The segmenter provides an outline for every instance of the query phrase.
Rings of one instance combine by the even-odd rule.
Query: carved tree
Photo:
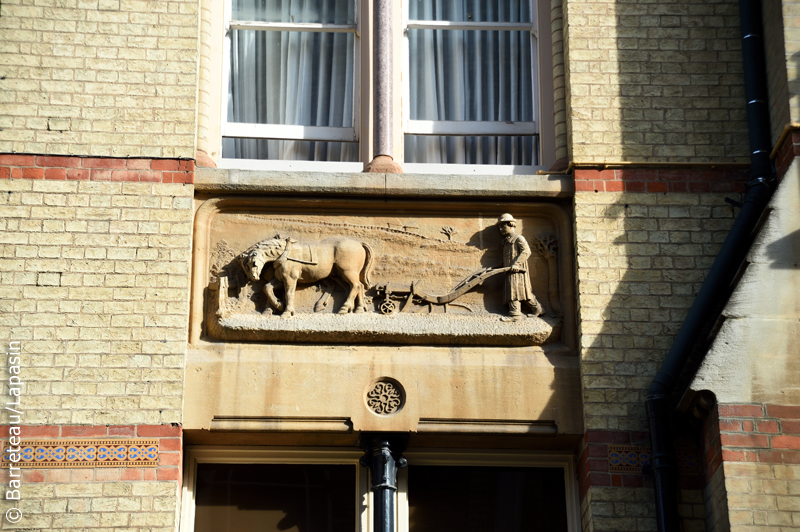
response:
[[[453,235],[458,233],[457,229],[451,226],[445,226],[439,231],[444,234],[448,237],[448,241],[452,240]]]
[[[542,238],[533,237],[531,241],[532,247],[538,251],[548,263],[548,297],[552,311],[556,314],[560,314],[562,310],[559,298],[559,290],[557,262],[558,239],[553,235],[548,235]]]

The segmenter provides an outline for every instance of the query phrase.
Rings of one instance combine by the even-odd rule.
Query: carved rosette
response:
[[[401,385],[395,381],[386,379],[387,380],[380,380],[372,385],[366,395],[366,401],[368,408],[376,414],[384,416],[390,416],[397,413],[402,408],[404,401],[404,392]]]

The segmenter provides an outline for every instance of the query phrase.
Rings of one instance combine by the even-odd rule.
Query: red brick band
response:
[[[743,191],[750,170],[736,167],[702,169],[694,168],[646,168],[598,169],[578,168],[574,169],[575,188],[576,192],[652,192],[656,193],[675,192],[701,193],[706,192],[722,193]]]
[[[649,437],[648,433],[638,432],[590,430],[585,433],[578,463],[580,494],[582,500],[591,486],[614,487],[642,487],[646,485],[647,477],[641,473],[611,473],[609,465],[609,446],[614,444],[619,445],[649,445]]]
[[[703,427],[703,463],[704,475],[707,481],[712,478],[722,463],[722,457],[720,441],[719,422],[719,413],[715,408],[705,421]]]
[[[181,159],[118,158],[76,157],[6,154],[0,154],[0,179],[27,179],[138,182],[194,184],[195,164],[193,160]]]
[[[800,464],[800,406],[761,404],[722,404],[708,417],[703,428],[703,452],[702,467],[706,483],[724,462],[755,462],[769,464]],[[641,432],[590,430],[585,433],[578,464],[581,499],[591,486],[614,487],[638,487],[649,485],[649,476],[642,474],[614,474],[609,468],[609,448],[615,445],[649,445],[649,434]],[[700,479],[682,474],[678,483],[685,488],[696,488]],[[690,447],[694,442],[685,437],[680,441],[675,441],[676,446]]]
[[[59,468],[47,469],[23,470],[23,479],[30,482],[49,482],[120,481],[182,481],[182,426],[172,425],[81,426],[20,426],[20,437],[24,445],[25,440],[57,439],[74,438],[74,439],[107,437],[111,438],[128,437],[159,438],[158,466],[154,468],[141,467],[82,469]],[[10,435],[10,425],[0,426],[0,437],[7,439]]]
[[[800,464],[800,406],[794,406],[753,404],[735,405],[728,404],[718,406],[719,425],[719,449],[722,462],[753,462],[769,464]]]
[[[782,178],[796,156],[800,155],[800,131],[796,130],[791,130],[785,138],[782,144],[778,149],[775,159],[775,162],[778,179]]]

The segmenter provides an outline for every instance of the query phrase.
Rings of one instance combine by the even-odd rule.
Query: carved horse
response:
[[[373,265],[373,252],[369,245],[361,241],[344,237],[331,237],[318,242],[301,243],[289,238],[281,239],[277,237],[259,242],[238,256],[238,261],[251,280],[255,282],[259,280],[264,267],[271,263],[274,269],[274,278],[264,286],[264,291],[271,306],[285,317],[295,316],[294,299],[297,283],[313,283],[322,280],[326,285],[326,292],[315,307],[315,311],[321,310],[326,304],[334,285],[329,278],[343,285],[348,293],[346,301],[338,312],[343,315],[352,311],[360,313],[365,311],[364,292],[372,286],[369,278]],[[282,283],[285,289],[285,305],[279,301],[274,292]]]

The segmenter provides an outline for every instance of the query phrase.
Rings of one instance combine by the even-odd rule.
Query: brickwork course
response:
[[[184,356],[188,323],[188,296],[191,248],[191,186],[182,184],[11,179],[0,181],[0,237],[2,241],[0,260],[0,338],[26,343],[22,362],[26,369],[26,423],[55,425],[68,424],[102,425],[179,423],[181,419]]]
[[[644,403],[645,393],[662,361],[733,221],[734,211],[721,194],[691,194],[603,193],[588,192],[575,194],[578,282],[585,425],[587,430],[596,429],[647,431]]]
[[[608,475],[607,443],[649,445],[648,425],[644,404],[646,393],[732,224],[736,212],[725,200],[726,195],[709,191],[718,182],[731,191],[741,185],[742,174],[724,170],[712,172],[633,170],[576,170],[575,217],[581,347],[580,345],[587,455],[586,480],[581,489],[585,531],[655,530],[653,491],[649,476],[640,474]],[[680,519],[685,530],[706,531],[706,499],[701,484],[681,487]],[[626,186],[641,184],[640,192],[622,192]],[[689,193],[688,189],[703,183],[705,193]],[[678,185],[683,192],[667,192],[668,188]],[[602,192],[615,189],[610,184],[617,183],[619,192]],[[591,185],[580,193],[582,182]]]
[[[100,181],[131,182],[173,183],[193,183],[194,175],[194,160],[114,158],[95,158],[19,155],[7,154],[0,156],[0,179],[39,179],[60,181]]]
[[[214,2],[114,0],[4,0],[0,13],[0,340],[23,342],[22,364],[25,368],[25,438],[158,438],[160,445],[158,468],[36,469],[23,471],[23,523],[15,528],[46,530],[177,531],[183,463],[183,406],[191,269],[195,159],[202,151],[215,158],[219,143],[218,103],[209,88],[219,81],[221,19]],[[650,446],[644,402],[646,393],[739,210],[727,199],[739,200],[749,173],[738,8],[735,0],[551,0],[551,25],[557,160],[572,164],[576,275],[584,439],[574,448],[582,531],[654,531],[656,520],[653,489],[648,472],[612,473],[608,465],[610,444]],[[797,406],[752,403],[719,405],[686,442],[697,451],[703,474],[680,477],[679,510],[683,532],[782,531],[800,530],[800,410]],[[800,114],[797,55],[800,50],[800,1],[764,2],[765,29],[774,37],[766,45],[773,144]],[[787,174],[800,150],[800,134],[792,130],[774,155],[779,175]],[[9,482],[8,471],[0,471],[0,482]],[[0,501],[0,514],[13,503]]]
[[[787,42],[783,39],[769,39],[765,44],[765,57],[767,66],[768,82],[770,93],[770,120],[772,131],[771,139],[773,144],[778,142],[783,128],[793,120],[790,111],[789,86],[787,75],[787,66],[792,69],[793,65],[788,54],[791,49],[797,47],[796,43]],[[784,30],[784,22],[792,25],[797,23],[790,17],[784,18],[783,6],[777,2],[765,2],[763,6],[763,13],[765,33],[772,35],[780,35],[787,31],[786,35],[791,36],[797,30],[790,27]],[[789,12],[792,6],[785,6]],[[798,35],[794,35],[795,40]]]
[[[723,456],[730,521],[733,529],[745,529],[748,525],[800,527],[800,441],[800,407],[776,405],[720,405],[720,440]]]
[[[193,1],[87,0],[28,2],[21,0],[3,1],[0,31],[0,152],[59,155],[76,154],[100,156],[194,157],[197,69],[198,3]]]
[[[22,471],[23,495],[19,508],[24,514],[24,528],[45,530],[90,529],[134,529],[143,527],[151,530],[174,531],[181,475],[181,431],[179,426],[165,425],[133,426],[27,426],[22,429],[27,438],[127,438],[136,437],[159,438],[159,468],[94,468],[35,469]],[[4,513],[16,503],[11,500],[0,500],[0,512]],[[9,471],[5,469],[0,472],[0,481],[8,485]],[[3,435],[9,435],[7,426]],[[5,529],[9,523],[3,523]]]
[[[25,527],[47,530],[64,529],[147,527],[152,530],[174,530],[179,497],[183,376],[188,320],[188,296],[191,252],[192,186],[178,181],[192,182],[194,168],[185,161],[165,160],[0,156],[9,178],[0,180],[0,339],[23,342],[22,363],[25,385],[23,438],[161,438],[158,468],[45,469],[24,471],[21,506]],[[4,364],[0,376],[8,383],[8,369]],[[13,506],[13,501],[3,500],[2,511]],[[0,478],[8,486],[8,470],[3,471]]]
[[[603,1],[583,1],[569,0],[566,10],[569,112],[571,128],[572,159],[576,162],[624,161],[747,162],[747,131],[745,115],[738,11],[737,2],[697,0],[675,2]]]
[[[800,73],[800,66],[797,62],[796,58],[800,48],[800,5],[795,1],[783,0],[781,4],[783,20],[784,61],[782,65],[779,61],[774,62],[774,68],[782,74],[773,74],[783,76],[781,71],[785,69],[786,77],[794,82],[787,86],[790,119],[794,122],[800,122],[800,101],[798,97],[800,89],[795,81]],[[771,22],[775,19],[770,17],[767,22]],[[775,28],[778,28],[777,24],[773,23]]]
[[[728,526],[731,531],[761,530],[793,530],[800,527],[800,407],[763,404],[721,404],[706,423],[707,473],[713,480],[708,489],[709,501],[707,507],[715,530]]]

